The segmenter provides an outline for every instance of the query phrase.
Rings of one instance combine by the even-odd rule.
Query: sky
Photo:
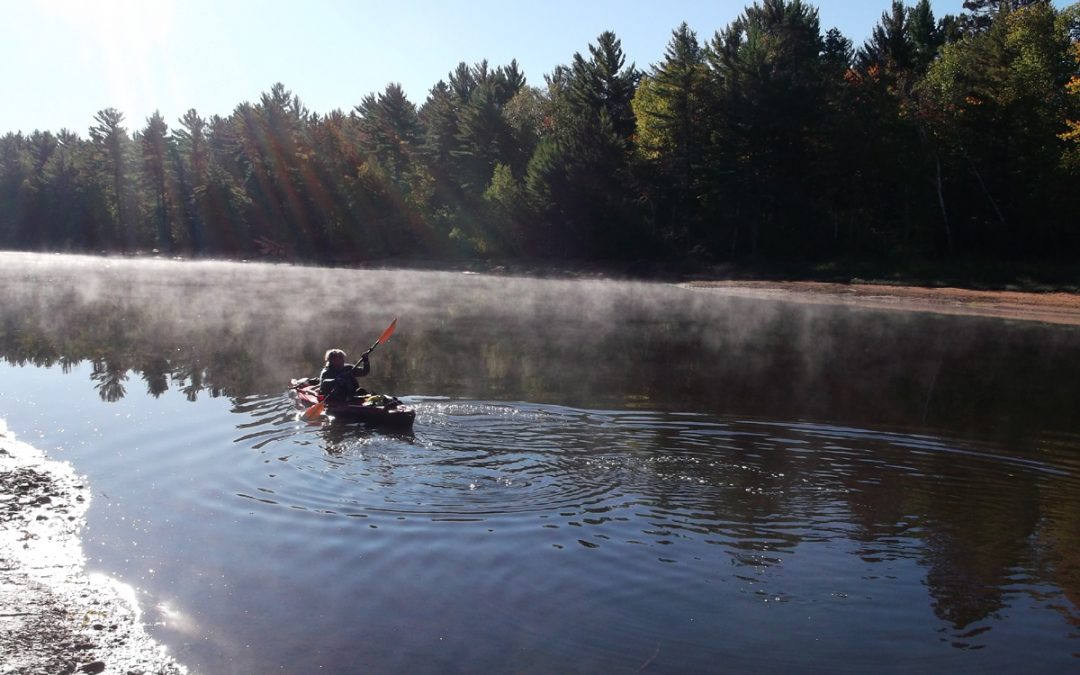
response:
[[[661,60],[673,30],[685,20],[703,43],[738,17],[752,0],[477,0],[451,1],[287,0],[0,0],[0,89],[6,96],[0,108],[0,133],[67,129],[85,136],[97,111],[111,107],[123,113],[129,131],[141,129],[156,109],[173,129],[185,111],[194,107],[202,116],[227,115],[241,102],[255,102],[280,81],[313,112],[350,111],[369,93],[383,91],[390,82],[400,83],[412,102],[421,105],[432,87],[463,61],[472,65],[486,59],[493,68],[517,60],[530,85],[544,86],[544,75],[586,50],[604,30],[614,31],[628,60],[644,70]],[[867,38],[892,0],[817,0],[822,32],[835,26],[858,47]],[[931,0],[936,18],[962,10],[962,0]]]

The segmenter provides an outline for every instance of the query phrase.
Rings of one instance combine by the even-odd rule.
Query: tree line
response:
[[[895,0],[860,48],[835,28],[822,32],[816,7],[799,0],[760,0],[704,41],[684,23],[673,31],[661,60],[644,70],[627,63],[619,38],[609,31],[532,87],[518,65],[460,64],[416,106],[397,83],[365,96],[350,112],[313,113],[281,83],[222,118],[189,110],[172,126],[157,112],[133,133],[115,108],[96,113],[87,139],[69,130],[6,134],[0,140],[0,246],[14,249],[240,256],[267,254],[322,261],[397,258],[701,259],[706,261],[879,255],[1053,258],[1080,254],[1080,2],[1060,10],[1047,0],[967,0],[961,14],[935,19],[928,0],[909,7]]]

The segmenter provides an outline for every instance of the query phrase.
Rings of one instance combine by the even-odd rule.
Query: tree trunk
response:
[[[935,151],[936,177],[936,189],[941,212],[946,240],[947,253],[951,256],[954,251],[954,246],[951,228],[949,221],[944,197],[942,169],[940,155]]]
[[[974,162],[965,150],[961,147],[961,151],[964,157],[968,162],[984,194],[991,205],[1001,225],[1008,231],[1008,225],[996,202],[990,193],[983,179]]]

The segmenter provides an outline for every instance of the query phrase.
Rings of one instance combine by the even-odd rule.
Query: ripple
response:
[[[299,423],[291,413],[290,403],[279,396],[239,400],[234,409],[246,416],[233,443],[256,453],[268,468],[263,474],[251,473],[234,493],[244,501],[324,515],[489,520],[526,514],[558,515],[562,526],[610,527],[612,522],[645,519],[664,523],[663,534],[643,528],[635,534],[658,541],[674,536],[730,543],[734,550],[789,547],[801,540],[820,541],[850,537],[852,501],[877,511],[900,484],[913,493],[957,495],[957,500],[979,501],[979,492],[1007,486],[1016,471],[1042,479],[1076,479],[1071,466],[1048,463],[1045,457],[1012,455],[991,447],[953,443],[940,438],[800,423],[713,419],[703,415],[589,410],[532,404],[422,398],[405,399],[418,410],[414,435],[385,434],[352,425]],[[893,533],[920,528],[919,518],[897,517]],[[881,544],[864,552],[867,556],[894,556],[893,545]]]

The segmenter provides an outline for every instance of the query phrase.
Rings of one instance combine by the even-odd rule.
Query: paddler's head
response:
[[[344,366],[346,358],[346,352],[340,349],[331,349],[326,352],[325,358],[327,366],[334,368],[340,368]]]

